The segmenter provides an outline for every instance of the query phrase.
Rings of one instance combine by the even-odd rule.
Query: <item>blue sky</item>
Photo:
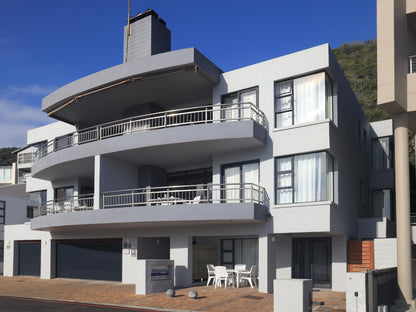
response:
[[[41,112],[41,101],[44,96],[63,85],[89,74],[122,63],[123,28],[127,20],[127,0],[14,0],[1,2],[0,7],[0,147],[25,145],[27,130],[54,121]],[[368,40],[376,38],[376,0],[302,0],[292,1],[270,0],[212,0],[208,1],[138,0],[131,0],[131,16],[150,8],[156,11],[172,32],[172,49],[195,47],[225,72],[327,42],[334,48],[345,42]]]

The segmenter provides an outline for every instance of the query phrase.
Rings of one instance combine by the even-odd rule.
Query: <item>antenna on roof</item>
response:
[[[130,15],[131,5],[131,0],[128,0],[128,12],[127,29],[126,47],[125,56],[125,62],[127,62],[128,53],[129,39],[129,38],[131,34]]]

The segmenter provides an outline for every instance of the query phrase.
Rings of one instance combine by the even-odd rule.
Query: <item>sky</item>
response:
[[[123,28],[127,21],[129,0],[0,0],[0,147],[25,146],[27,130],[55,121],[41,111],[42,98],[60,87],[89,74],[122,63],[123,41]],[[335,48],[344,43],[376,39],[376,0],[295,0],[291,1],[273,0],[212,0],[208,1],[188,0],[131,0],[131,17],[149,8],[156,11],[166,22],[172,34],[172,50],[195,47],[221,69],[227,71],[246,66],[325,43]]]

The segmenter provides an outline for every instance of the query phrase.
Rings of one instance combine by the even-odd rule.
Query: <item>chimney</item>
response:
[[[155,11],[148,9],[145,13],[140,13],[135,17],[130,18],[130,36],[128,36],[128,25],[124,27],[124,42],[123,63],[144,57],[165,52],[170,51],[171,47],[171,32],[166,26],[166,22],[161,19]]]

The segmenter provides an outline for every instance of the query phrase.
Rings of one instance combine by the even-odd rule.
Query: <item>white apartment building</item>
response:
[[[42,110],[60,123],[32,130],[40,136],[29,140],[28,144],[48,141],[36,149],[36,159],[31,167],[31,177],[26,179],[27,190],[42,199],[30,224],[6,226],[4,275],[18,275],[21,267],[27,268],[31,255],[35,255],[41,262],[27,271],[46,279],[60,277],[111,280],[134,284],[138,259],[173,259],[175,264],[175,286],[186,286],[206,276],[206,264],[232,266],[238,263],[257,266],[259,292],[272,292],[274,278],[312,278],[315,286],[344,291],[347,268],[347,244],[350,240],[392,237],[394,173],[392,166],[392,122],[388,121],[369,124],[331,50],[326,44],[228,72],[224,72],[194,48],[170,51],[170,30],[155,12],[150,10],[131,19],[131,36],[125,28],[124,63],[82,78],[60,88],[43,99]]]

